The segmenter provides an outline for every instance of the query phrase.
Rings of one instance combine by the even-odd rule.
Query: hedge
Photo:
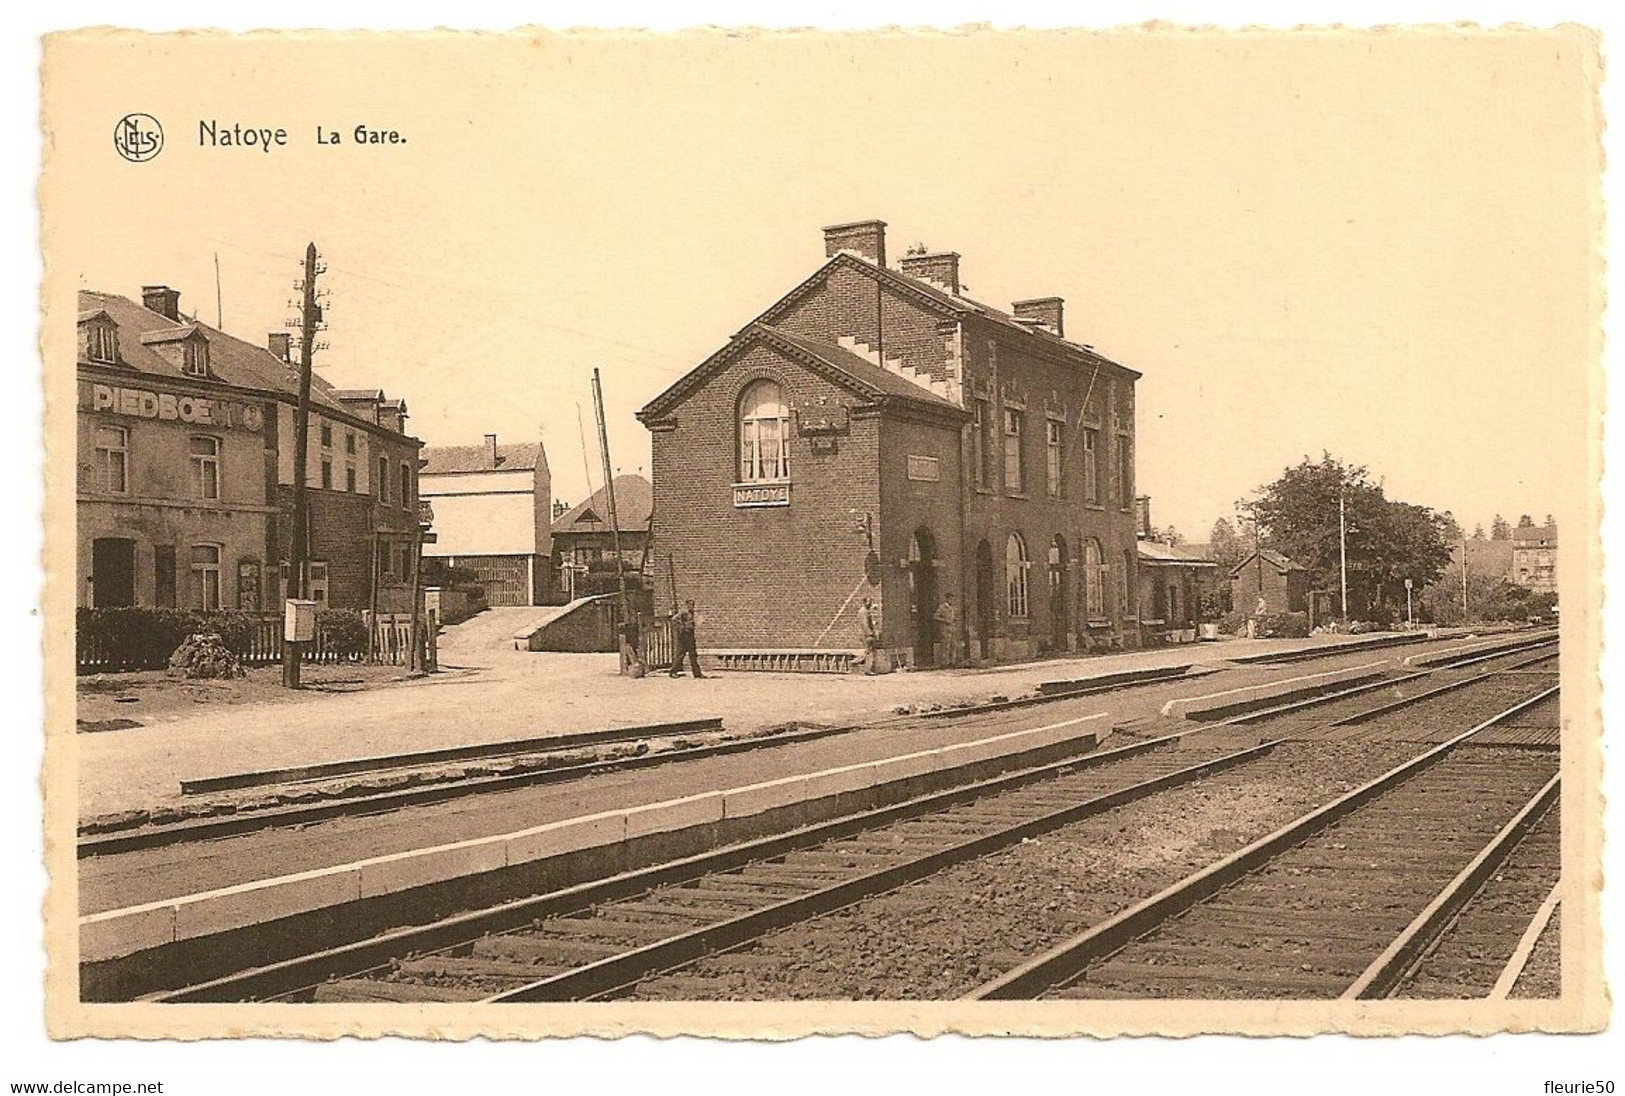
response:
[[[235,611],[200,611],[150,608],[121,607],[117,608],[81,608],[76,611],[77,642],[81,655],[93,653],[98,661],[129,669],[153,669],[166,667],[170,657],[188,635],[198,633],[219,634],[226,646],[239,655],[246,654],[261,626],[259,615]]]
[[[208,611],[130,607],[77,609],[76,638],[81,665],[93,658],[96,665],[121,670],[165,668],[173,652],[192,634],[218,634],[226,647],[244,658],[253,654],[256,638],[280,640],[280,627],[272,620],[268,637],[265,615],[232,610]],[[317,612],[318,633],[323,651],[344,658],[361,657],[367,650],[367,630],[362,615],[352,610],[328,609]]]

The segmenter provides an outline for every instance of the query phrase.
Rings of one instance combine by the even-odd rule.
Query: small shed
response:
[[[1254,615],[1290,612],[1308,613],[1309,572],[1305,567],[1276,551],[1265,549],[1250,554],[1230,571],[1233,609]]]
[[[1193,630],[1201,620],[1203,595],[1219,581],[1219,565],[1199,549],[1143,540],[1137,543],[1138,588],[1140,593],[1140,623],[1143,635],[1150,641]]]

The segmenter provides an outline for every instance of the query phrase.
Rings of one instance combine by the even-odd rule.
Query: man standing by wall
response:
[[[871,597],[864,597],[859,614],[859,626],[865,651],[863,663],[865,675],[874,675],[889,670],[889,666],[883,667],[881,663],[882,649],[878,617]]]
[[[670,674],[673,678],[681,676],[681,670],[685,653],[689,660],[693,675],[697,679],[704,677],[698,661],[696,635],[696,621],[694,609],[694,603],[692,599],[685,601],[684,606],[672,619],[676,642]]]
[[[933,616],[937,624],[943,650],[942,665],[949,667],[957,666],[960,662],[959,639],[959,621],[958,612],[951,593],[945,593],[941,603]]]

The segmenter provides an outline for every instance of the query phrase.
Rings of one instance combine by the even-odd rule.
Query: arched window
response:
[[[1088,618],[1092,620],[1099,620],[1105,618],[1104,593],[1104,567],[1099,541],[1093,538],[1088,538],[1084,542],[1085,611]]]
[[[750,385],[743,393],[740,404],[740,482],[780,481],[789,479],[788,450],[789,418],[781,387],[776,382],[761,380]]]
[[[1007,613],[1012,618],[1025,618],[1029,616],[1028,599],[1028,578],[1029,560],[1024,543],[1018,534],[1013,533],[1007,538],[1006,557]]]

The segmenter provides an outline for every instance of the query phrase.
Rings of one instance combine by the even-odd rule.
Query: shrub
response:
[[[1219,621],[1221,633],[1232,635],[1244,635],[1246,631],[1246,625],[1249,615],[1245,611],[1236,610],[1224,614]]]
[[[1297,612],[1267,614],[1259,618],[1257,633],[1262,638],[1306,638],[1309,633],[1308,618],[1307,613]]]
[[[317,612],[316,624],[322,650],[345,658],[360,657],[366,653],[368,645],[368,630],[364,620],[359,612],[341,609],[324,609]]]
[[[194,679],[222,679],[246,676],[240,655],[225,646],[218,635],[210,633],[189,635],[179,646],[169,660],[166,674],[171,677]]]

